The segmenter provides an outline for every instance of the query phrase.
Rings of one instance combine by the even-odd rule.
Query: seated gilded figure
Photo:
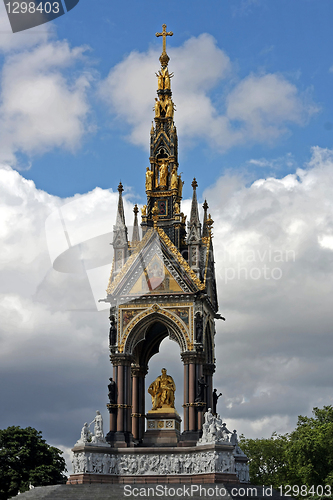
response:
[[[154,382],[149,386],[148,392],[152,398],[152,410],[156,410],[160,408],[174,408],[174,395],[176,388],[173,378],[169,375],[167,375],[167,371],[164,367],[162,370],[162,375],[158,376]]]

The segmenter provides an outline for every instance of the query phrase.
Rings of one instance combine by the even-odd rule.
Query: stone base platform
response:
[[[182,483],[221,483],[236,482],[245,483],[249,482],[248,459],[244,454],[237,454],[237,448],[228,441],[223,444],[217,444],[213,443],[190,447],[166,447],[162,446],[127,448],[95,447],[91,445],[82,445],[73,447],[73,474],[69,477],[68,484],[105,483],[115,484],[124,483],[139,483],[143,484],[175,482]]]
[[[177,475],[163,475],[125,476],[118,476],[91,474],[72,474],[69,478],[67,484],[118,484],[140,484],[144,485],[151,484],[205,484],[228,483],[240,484],[239,480],[236,474],[212,473],[206,473],[208,474],[186,475],[181,476]]]
[[[229,500],[233,499],[238,500],[268,500],[294,500],[290,497],[284,497],[279,495],[278,491],[272,490],[268,496],[263,494],[263,486],[243,485],[230,483],[220,484],[195,484],[191,486],[178,484],[160,485],[160,488],[168,488],[157,495],[147,494],[140,495],[140,489],[157,488],[156,484],[135,485],[113,484],[91,484],[75,485],[61,485],[38,487],[14,497],[18,500],[123,500],[128,498],[132,500],[143,497],[148,498],[158,498],[161,500],[169,500],[173,498],[208,498],[212,500]],[[180,495],[173,491],[173,487],[176,491],[179,486],[182,490]],[[189,495],[183,490],[189,488]],[[203,488],[207,489],[205,496]],[[138,487],[139,491],[134,489]]]

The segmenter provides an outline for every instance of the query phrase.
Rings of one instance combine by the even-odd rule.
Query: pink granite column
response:
[[[124,407],[123,409],[124,401],[124,368],[126,368],[122,365],[118,365],[118,404],[117,427],[117,431],[119,432],[123,432],[124,430]]]
[[[139,440],[139,380],[138,373],[136,370],[132,370],[132,430],[133,438],[137,440],[138,438]]]
[[[197,430],[196,427],[195,409],[194,404],[195,400],[196,382],[196,366],[194,363],[190,363],[189,366],[189,405],[190,403],[189,410],[189,431],[193,431]]]
[[[184,364],[184,406],[183,404],[184,410],[184,431],[188,431],[189,427],[189,409],[188,405],[189,401],[189,366],[188,364]]]

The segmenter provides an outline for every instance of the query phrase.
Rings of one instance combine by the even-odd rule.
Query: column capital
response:
[[[113,366],[130,366],[133,360],[133,358],[131,355],[119,353],[115,353],[110,355],[110,360]]]
[[[203,364],[205,358],[203,353],[194,352],[190,351],[186,351],[186,352],[181,353],[181,358],[184,364]]]
[[[143,378],[147,375],[148,371],[148,367],[146,366],[138,366],[132,365],[131,368],[131,373],[132,377],[143,377]]]

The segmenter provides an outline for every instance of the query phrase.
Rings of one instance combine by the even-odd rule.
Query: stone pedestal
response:
[[[237,452],[236,447],[227,442],[219,445],[213,443],[194,447],[164,446],[159,446],[116,449],[90,446],[75,446],[73,450],[73,472],[68,480],[68,484],[100,483],[154,483],[158,484],[164,482],[173,483],[247,483],[249,479],[249,473],[246,456]]]
[[[176,446],[180,438],[180,429],[181,419],[177,412],[174,408],[166,408],[168,407],[150,411],[146,414],[147,424],[147,429],[144,435],[143,442],[143,446]]]

